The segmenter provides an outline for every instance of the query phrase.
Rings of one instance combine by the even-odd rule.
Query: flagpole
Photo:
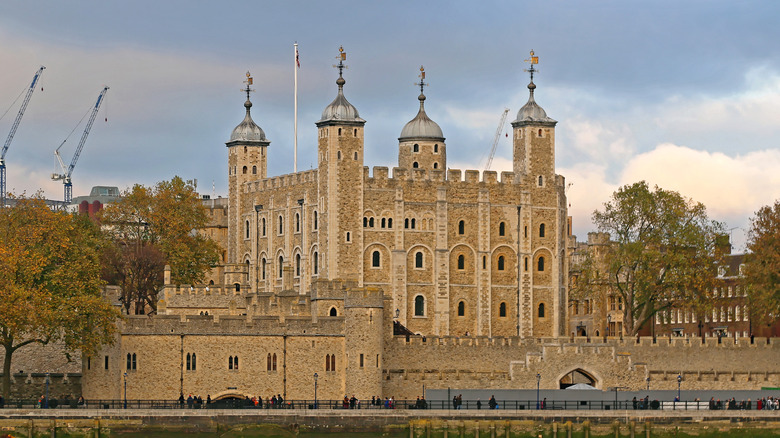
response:
[[[294,45],[294,113],[294,173],[297,173],[297,139],[298,117],[298,67],[298,46],[297,41]]]

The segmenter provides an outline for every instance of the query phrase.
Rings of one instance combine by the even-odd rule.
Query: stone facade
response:
[[[207,201],[213,221],[205,231],[225,247],[223,263],[212,271],[207,285],[172,285],[168,272],[155,316],[128,316],[120,322],[117,343],[82,361],[83,393],[86,398],[121,398],[125,380],[129,399],[172,399],[187,393],[218,398],[281,394],[287,399],[313,399],[316,387],[320,399],[339,399],[346,395],[415,398],[423,388],[534,388],[539,374],[542,388],[557,388],[583,380],[602,390],[613,385],[640,389],[650,377],[657,389],[676,387],[678,372],[694,387],[751,388],[780,385],[780,371],[776,362],[780,344],[764,340],[701,344],[689,339],[612,339],[593,344],[590,338],[568,336],[567,303],[570,234],[564,178],[555,174],[555,122],[534,101],[535,85],[531,81],[529,98],[513,123],[514,164],[512,173],[447,169],[445,137],[425,112],[421,93],[419,114],[405,126],[399,138],[398,168],[364,166],[364,120],[345,98],[341,61],[337,95],[317,123],[317,169],[269,177],[266,164],[271,142],[251,118],[248,86],[245,117],[227,142],[229,198]]]

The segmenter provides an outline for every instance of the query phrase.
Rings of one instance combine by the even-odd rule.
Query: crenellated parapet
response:
[[[244,184],[244,192],[248,193],[293,187],[297,188],[303,185],[316,183],[318,170],[316,169],[309,170],[276,176],[258,180],[249,181]]]

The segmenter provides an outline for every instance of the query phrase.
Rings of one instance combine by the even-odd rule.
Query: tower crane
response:
[[[507,116],[510,110],[507,108],[505,108],[501,117],[500,122],[496,131],[490,154],[489,156],[484,170],[489,170],[493,160],[499,140],[505,124]]]
[[[88,120],[81,138],[72,158],[70,165],[66,168],[59,152],[60,148],[67,142],[67,137],[55,151],[55,156],[62,171],[61,175],[56,173],[52,174],[52,180],[62,180],[64,185],[64,200],[67,205],[72,201],[72,183],[71,176],[85,143],[102,102],[109,88],[110,87],[104,87],[100,94]]]
[[[5,142],[0,155],[0,207],[4,207],[7,193],[6,190],[6,173],[5,156],[13,139],[18,126],[23,116],[27,106],[34,91],[37,83],[41,75],[46,66],[41,66],[34,75],[31,85],[28,89],[15,120],[12,125],[11,129]]]

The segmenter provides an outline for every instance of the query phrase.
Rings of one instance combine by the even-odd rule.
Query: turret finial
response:
[[[534,66],[534,65],[538,64],[538,56],[535,56],[533,49],[530,52],[530,58],[524,60],[532,65],[527,69],[523,70],[530,73],[530,82],[528,87],[532,94],[536,87],[533,81],[533,77],[534,73],[538,71]]]
[[[249,86],[253,85],[253,78],[250,73],[251,72],[247,71],[246,76],[246,80],[242,81],[246,84],[245,88],[239,91],[246,92],[247,98],[247,100],[245,104],[248,112],[250,110],[249,109],[252,105],[250,99],[250,93],[256,91]]]
[[[336,82],[340,89],[342,88],[345,82],[343,78],[343,70],[349,68],[344,62],[346,59],[346,53],[341,45],[339,49],[339,55],[335,58],[339,60],[339,64],[334,64],[333,67],[339,69],[339,77]]]

